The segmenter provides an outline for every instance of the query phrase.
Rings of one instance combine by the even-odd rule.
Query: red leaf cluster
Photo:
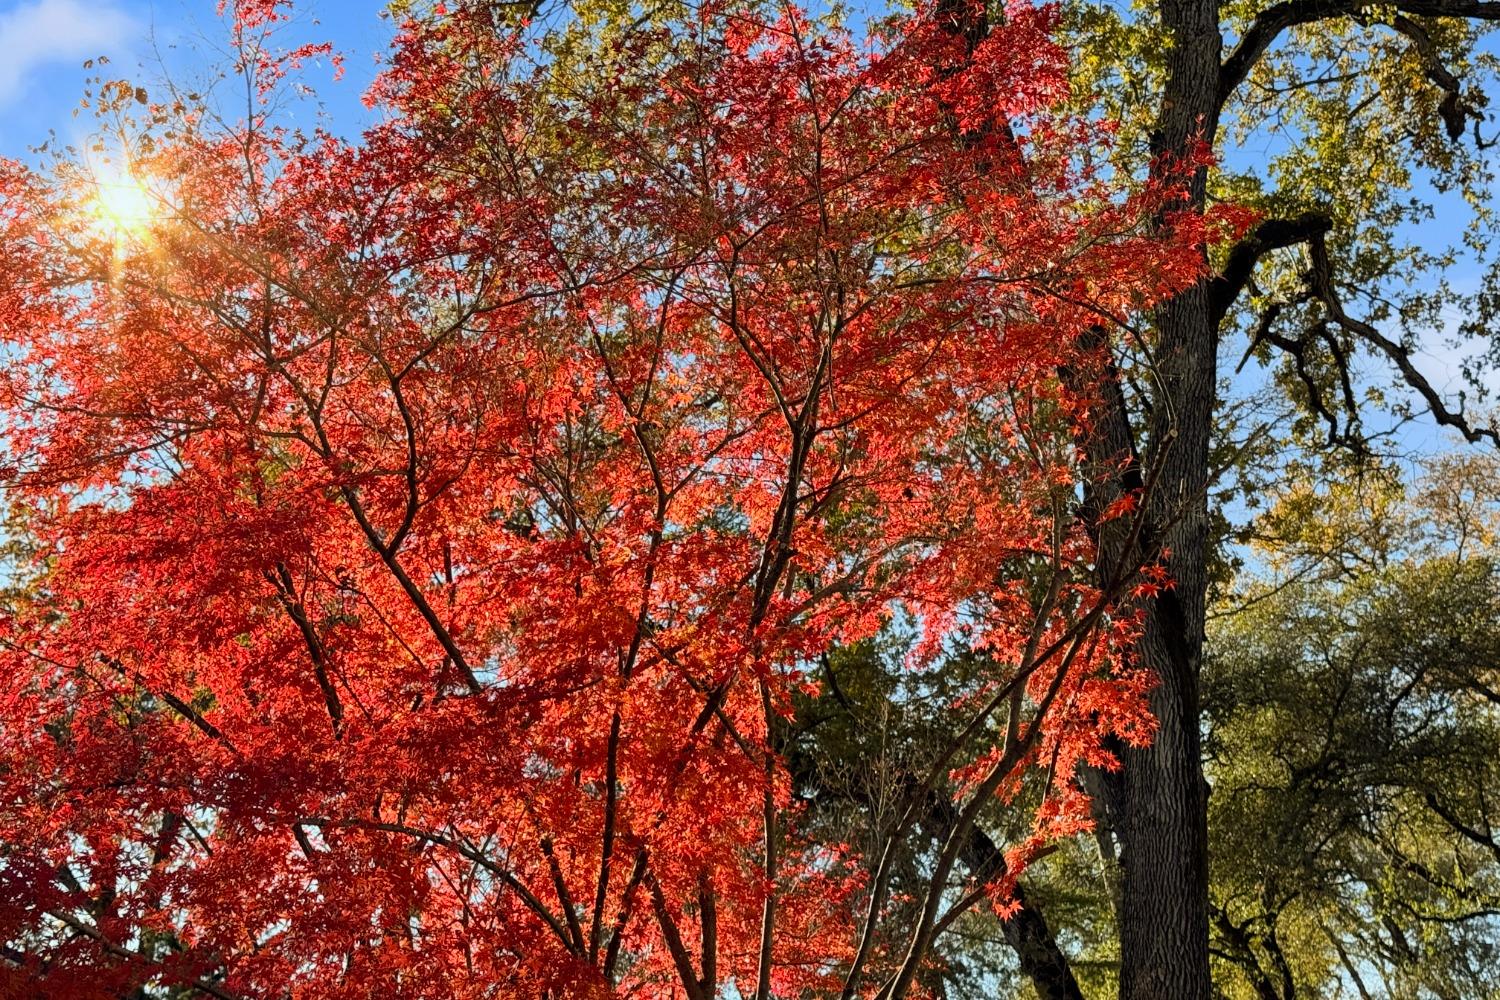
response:
[[[1065,389],[1058,370],[1102,371],[1089,329],[1143,309],[1200,274],[1201,225],[1169,213],[1173,190],[1119,191],[1087,165],[1107,131],[1054,110],[1066,87],[1050,9],[1018,5],[978,42],[929,7],[861,33],[796,9],[709,3],[678,19],[548,29],[504,22],[495,4],[465,3],[407,20],[372,99],[386,119],[354,142],[278,128],[271,104],[217,130],[195,111],[133,159],[158,208],[142,230],[105,232],[87,211],[88,175],[4,166],[0,190],[0,330],[9,364],[0,385],[12,513],[37,554],[0,635],[0,932],[9,984],[69,997],[114,996],[148,981],[236,997],[703,996],[730,980],[753,993],[765,931],[775,996],[837,988],[859,943],[864,862],[805,835],[775,740],[806,667],[829,649],[904,622],[917,633],[913,661],[978,650],[996,666],[985,699],[1028,708],[1010,743],[951,763],[959,794],[1012,795],[1028,774],[1046,773],[1052,790],[1019,861],[1086,822],[1074,768],[1111,763],[1104,736],[1148,737],[1142,678],[1125,659],[1134,619],[1090,573],[1093,545],[1073,514],[1089,397]],[[288,65],[268,49],[281,4],[241,6],[242,70],[272,95]]]

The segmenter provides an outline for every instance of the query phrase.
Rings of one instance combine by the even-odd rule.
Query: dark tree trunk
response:
[[[1211,990],[1208,955],[1206,788],[1200,752],[1198,684],[1204,637],[1207,552],[1208,449],[1215,405],[1217,328],[1207,280],[1167,303],[1159,313],[1157,386],[1166,397],[1153,405],[1144,467],[1160,471],[1148,502],[1153,536],[1170,554],[1166,564],[1174,585],[1151,606],[1140,648],[1143,663],[1155,672],[1158,682],[1151,699],[1159,728],[1148,748],[1126,751],[1116,797],[1116,831],[1121,847],[1121,1000],[1208,1000]],[[1217,127],[1221,44],[1217,0],[1164,0],[1160,13],[1172,45],[1167,57],[1167,78],[1152,149],[1169,163],[1201,140],[1212,141]],[[1199,169],[1188,193],[1193,207],[1203,207],[1205,176]]]
[[[1002,924],[1003,935],[1017,954],[1019,967],[1031,984],[1040,1000],[1085,1000],[1066,956],[1062,953],[1042,913],[1028,901],[1023,888],[1017,885],[1014,897],[1020,908]],[[987,850],[998,850],[986,835],[979,833],[980,837],[987,843]]]
[[[1016,911],[1001,924],[1003,935],[1016,953],[1020,970],[1031,984],[1040,1000],[1085,1000],[1066,956],[1061,950],[1043,914],[1026,897],[1024,888],[1018,884],[1015,890]],[[975,825],[962,846],[961,857],[970,872],[983,879],[995,878],[1006,871],[1004,852],[985,831]],[[940,843],[957,820],[957,811],[950,799],[934,794],[929,797],[929,819]]]

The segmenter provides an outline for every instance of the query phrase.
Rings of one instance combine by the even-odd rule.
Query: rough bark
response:
[[[1202,771],[1198,685],[1204,637],[1208,552],[1207,523],[1208,455],[1215,410],[1218,327],[1264,251],[1306,241],[1318,257],[1331,222],[1316,212],[1292,219],[1266,221],[1232,253],[1223,273],[1176,297],[1160,310],[1156,327],[1158,370],[1149,374],[1151,406],[1145,429],[1136,426],[1120,392],[1106,393],[1086,449],[1092,470],[1084,517],[1151,477],[1148,526],[1139,543],[1169,552],[1166,565],[1175,585],[1149,605],[1139,658],[1159,679],[1151,699],[1159,730],[1150,748],[1121,750],[1122,772],[1089,776],[1098,811],[1120,853],[1121,1000],[1208,1000],[1212,993],[1208,959],[1207,788]],[[1219,0],[1161,0],[1156,10],[1169,41],[1164,88],[1151,143],[1159,171],[1200,142],[1215,148],[1221,108],[1279,36],[1294,26],[1358,15],[1374,5],[1367,0],[1280,0],[1259,13],[1224,59]],[[1496,435],[1448,411],[1401,349],[1369,327],[1345,316],[1324,277],[1322,295],[1333,319],[1388,357],[1441,423],[1453,425],[1471,441]],[[1405,15],[1500,20],[1500,4],[1491,0],[1397,0],[1389,6]],[[1107,525],[1095,525],[1102,572],[1130,557]],[[1414,36],[1431,80],[1451,93],[1455,82]],[[1189,188],[1186,207],[1202,210],[1206,177],[1201,170]],[[1454,136],[1453,108],[1443,120]]]
[[[1156,487],[1146,499],[1157,542],[1170,554],[1165,562],[1175,584],[1151,603],[1140,647],[1142,661],[1157,674],[1151,701],[1159,727],[1149,747],[1124,750],[1115,828],[1121,845],[1122,889],[1120,998],[1124,1000],[1208,1000],[1211,994],[1208,954],[1206,791],[1200,749],[1198,684],[1203,645],[1207,575],[1207,503],[1209,441],[1215,404],[1217,328],[1210,283],[1206,280],[1163,306],[1158,319],[1158,396],[1151,412],[1144,467],[1159,471]],[[1165,86],[1153,142],[1159,164],[1169,162],[1199,141],[1212,141],[1218,124],[1221,41],[1217,0],[1166,0],[1159,9],[1170,43]],[[1194,207],[1203,207],[1206,176],[1199,170],[1187,195]]]

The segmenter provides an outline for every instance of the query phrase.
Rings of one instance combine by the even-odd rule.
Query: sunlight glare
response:
[[[109,174],[96,174],[91,213],[103,230],[117,239],[139,236],[149,228],[155,216],[155,198],[142,181],[127,170]]]

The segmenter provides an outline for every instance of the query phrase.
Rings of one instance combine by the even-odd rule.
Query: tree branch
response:
[[[1271,6],[1257,15],[1222,65],[1219,82],[1218,103],[1220,109],[1283,31],[1304,24],[1356,15],[1377,5],[1366,0],[1285,0]],[[1412,16],[1466,18],[1482,20],[1500,20],[1500,3],[1493,0],[1397,0],[1387,6]]]
[[[1457,813],[1443,806],[1435,793],[1428,791],[1424,797],[1427,805],[1455,831],[1474,843],[1488,848],[1495,858],[1500,862],[1500,844],[1494,836],[1464,823]]]
[[[1415,51],[1421,59],[1426,77],[1444,93],[1437,110],[1444,123],[1449,139],[1457,142],[1463,135],[1468,119],[1480,120],[1478,113],[1463,98],[1460,80],[1444,65],[1430,35],[1423,26],[1403,15],[1398,14],[1390,21],[1392,28],[1411,39]]]
[[[1015,886],[1013,899],[1018,905],[1017,911],[1000,923],[1003,936],[1016,952],[1022,973],[1027,976],[1041,1000],[1083,1000],[1083,995],[1066,956],[1061,950],[1043,915],[1026,898],[1020,883]],[[984,830],[975,824],[970,829],[961,849],[961,856],[978,888],[1004,875],[1007,868],[1004,852]],[[949,798],[936,793],[928,793],[929,817],[935,829],[941,833],[951,830],[959,822],[958,810]]]
[[[161,963],[138,952],[119,945],[110,940],[97,928],[62,910],[48,909],[47,914],[71,929],[76,933],[93,941],[107,953],[130,962],[138,962],[149,967],[162,968]],[[237,995],[229,992],[208,979],[193,978],[186,981],[186,985],[199,992],[223,1000],[238,1000]]]
[[[1437,423],[1455,428],[1471,444],[1486,439],[1500,447],[1500,436],[1493,427],[1476,427],[1471,425],[1460,408],[1457,412],[1450,410],[1440,395],[1413,363],[1406,347],[1386,337],[1368,323],[1348,316],[1337,294],[1331,275],[1331,266],[1324,237],[1318,233],[1309,242],[1312,260],[1310,279],[1314,290],[1338,325],[1386,355],[1397,367],[1406,383],[1421,396]]]
[[[669,952],[689,1000],[707,1000],[700,986],[700,979],[693,968],[691,958],[677,926],[669,911],[661,886],[655,875],[648,871],[646,881],[650,894],[653,909]]]
[[[1247,236],[1231,249],[1228,259],[1220,274],[1211,281],[1209,291],[1211,322],[1217,327],[1248,283],[1255,267],[1263,256],[1272,250],[1281,249],[1309,241],[1313,236],[1325,234],[1331,229],[1332,220],[1325,212],[1309,211],[1289,219],[1274,218],[1264,220]]]
[[[565,924],[540,901],[511,869],[500,865],[454,830],[451,836],[439,832],[398,823],[359,819],[344,819],[310,816],[297,818],[295,825],[310,826],[320,829],[339,827],[400,834],[450,850],[476,864],[498,879],[518,895],[527,908],[540,918],[570,953],[579,954],[575,941]]]
[[[342,738],[343,707],[329,674],[326,651],[315,627],[298,597],[294,579],[284,563],[278,561],[274,572],[266,571],[264,575],[276,591],[279,602],[287,614],[296,625],[307,648],[313,668],[314,676],[320,688],[336,739]]]

